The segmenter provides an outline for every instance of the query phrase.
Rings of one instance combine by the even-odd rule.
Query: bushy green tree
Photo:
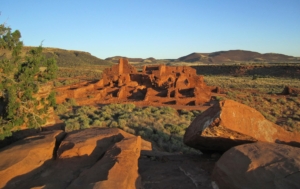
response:
[[[45,116],[41,116],[46,113],[49,107],[55,105],[55,100],[52,92],[47,99],[49,103],[45,103],[45,99],[42,99],[43,106],[37,107],[41,102],[36,99],[35,95],[39,90],[40,87],[56,77],[57,66],[54,59],[46,59],[42,54],[42,47],[40,46],[31,50],[27,54],[22,56],[23,41],[20,41],[21,35],[20,31],[17,30],[12,32],[10,28],[1,23],[0,28],[0,87],[0,140],[11,134],[11,130],[25,123],[29,128],[36,128],[41,126],[45,121]]]

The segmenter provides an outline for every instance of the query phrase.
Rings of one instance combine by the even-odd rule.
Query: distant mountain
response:
[[[109,61],[114,63],[118,63],[120,58],[127,58],[129,62],[144,63],[142,62],[147,63],[155,63],[156,61],[156,59],[152,57],[146,58],[147,59],[139,58],[131,58],[119,56],[113,56],[115,57],[111,57],[104,59],[107,61]]]
[[[192,53],[188,55],[178,58],[177,61],[187,62],[191,62],[191,63],[195,62],[210,63],[226,63],[233,62],[231,63],[238,62],[268,62],[272,63],[272,62],[276,63],[291,62],[300,62],[299,58],[291,56],[283,55],[285,54],[269,53],[263,54],[256,52],[241,50],[231,50],[227,51],[221,51],[210,53]]]

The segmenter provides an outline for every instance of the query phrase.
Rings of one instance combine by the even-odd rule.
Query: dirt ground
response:
[[[142,183],[145,189],[185,189],[187,188],[192,189],[196,189],[203,188],[208,189],[212,188],[210,175],[211,175],[214,165],[218,158],[219,157],[212,155],[191,155],[173,154],[169,154],[162,152],[156,152],[148,153],[142,152],[139,161],[139,174],[141,175]]]

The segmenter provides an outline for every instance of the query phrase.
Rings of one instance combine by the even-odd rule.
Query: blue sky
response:
[[[279,53],[300,57],[300,0],[117,0],[87,0],[83,1],[67,0],[60,1],[56,0],[28,0],[24,1],[14,0],[1,1],[0,12],[1,10],[0,23],[5,23],[14,30],[18,28],[21,32],[24,44],[30,46],[38,46],[43,41],[43,47],[53,47],[71,50],[79,50],[89,52],[93,55],[103,59],[109,57],[118,55],[122,56],[143,58],[152,57],[160,59],[165,58],[177,58],[195,52],[213,52],[223,50],[231,50],[235,49],[248,50],[264,53],[270,52]]]

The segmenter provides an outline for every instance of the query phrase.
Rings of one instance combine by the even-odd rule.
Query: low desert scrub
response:
[[[285,86],[298,87],[300,86],[300,80],[298,79],[284,78],[274,78],[270,77],[266,78],[259,78],[253,79],[253,77],[243,77],[223,76],[205,76],[204,78],[207,85],[216,86],[218,86],[225,89],[233,89],[252,90],[254,89],[264,93],[268,93],[273,94],[282,92]]]
[[[68,132],[74,130],[78,130],[93,127],[105,127],[118,128],[132,134],[139,135],[144,139],[152,141],[160,148],[169,152],[196,153],[200,153],[199,152],[188,147],[183,144],[183,137],[185,130],[196,116],[202,112],[198,111],[188,111],[184,110],[178,111],[172,108],[166,106],[160,107],[137,107],[133,104],[111,104],[98,108],[91,106],[85,106],[74,108],[67,113],[65,112],[61,117],[64,121],[66,125],[65,130]]]
[[[63,115],[70,111],[72,108],[73,110],[73,107],[77,106],[76,100],[72,98],[71,99],[67,99],[66,102],[65,102],[61,104],[56,105],[55,110],[56,114],[59,115]]]
[[[59,87],[63,86],[68,85],[79,83],[80,83],[81,80],[79,79],[74,78],[76,79],[69,78],[71,79],[58,80],[54,81],[54,87]]]
[[[68,78],[73,79],[84,78],[89,80],[100,79],[102,76],[102,71],[109,66],[84,66],[80,67],[80,66],[75,69],[71,67],[59,67],[58,72],[58,78]]]

